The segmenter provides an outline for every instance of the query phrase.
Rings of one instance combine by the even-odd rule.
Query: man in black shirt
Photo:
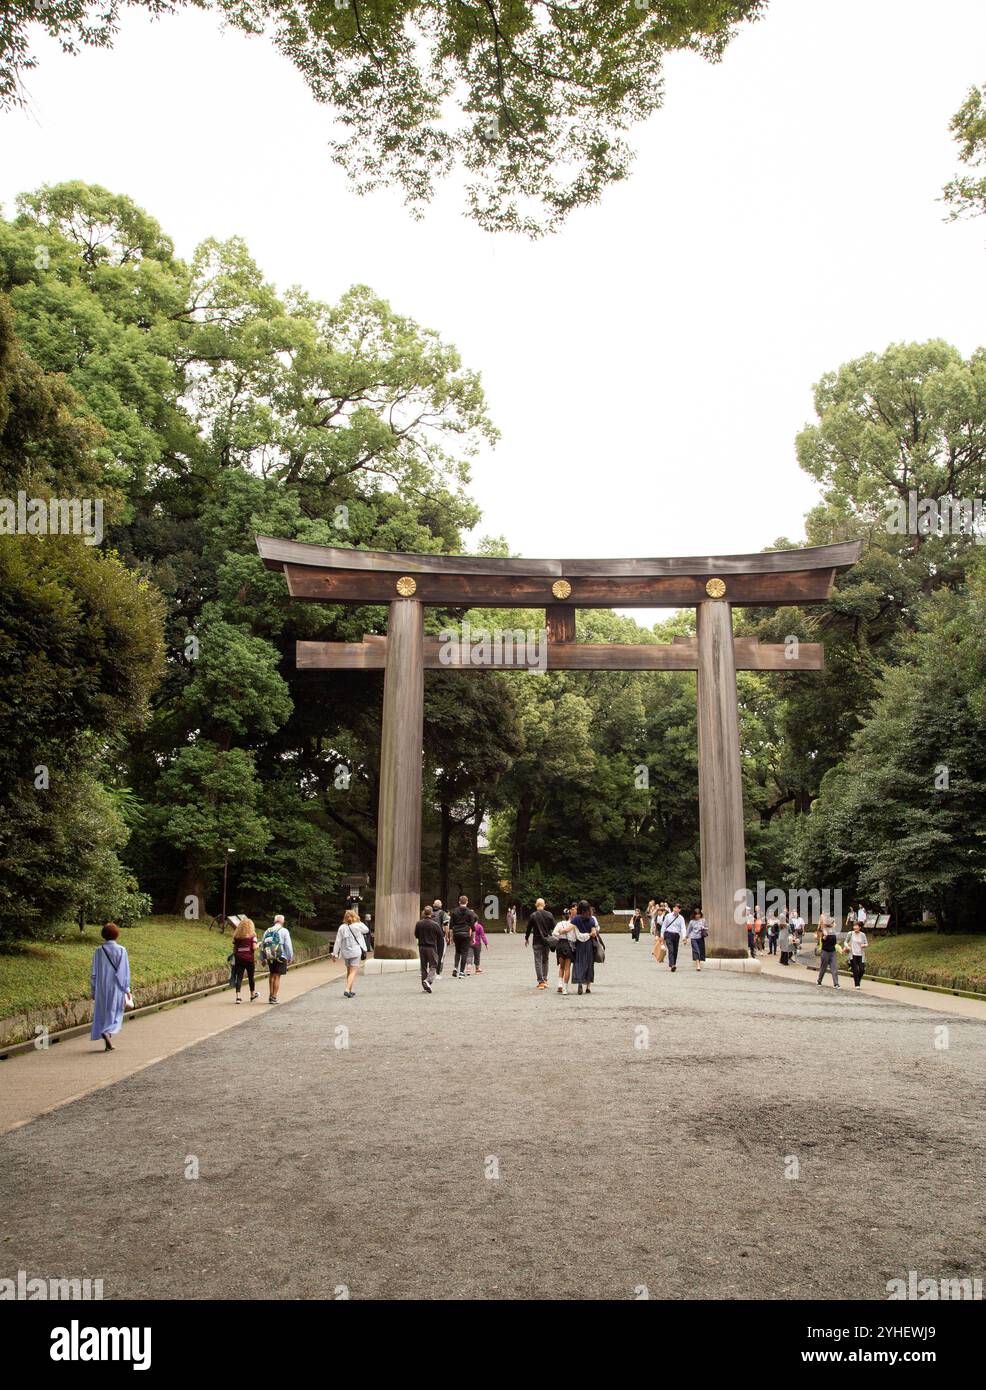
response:
[[[547,977],[549,962],[549,950],[548,943],[555,926],[555,920],[550,912],[545,909],[545,903],[543,897],[536,900],[534,911],[529,917],[525,934],[525,946],[533,937],[533,950],[538,990],[547,989]]]
[[[442,930],[434,919],[433,910],[429,905],[422,909],[422,917],[415,926],[414,935],[418,942],[422,985],[424,991],[430,994],[439,962],[439,942],[443,937]]]
[[[477,919],[476,914],[468,906],[468,899],[466,895],[460,895],[457,907],[450,913],[450,923],[455,953],[453,972],[453,978],[465,978],[467,963],[471,953],[471,930]]]

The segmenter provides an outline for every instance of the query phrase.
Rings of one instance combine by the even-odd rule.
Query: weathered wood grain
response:
[[[693,638],[675,639],[673,644],[583,644],[548,641],[545,649],[547,670],[602,670],[649,671],[698,670],[698,641]],[[299,641],[296,645],[296,666],[302,670],[384,670],[387,662],[387,642],[382,636],[367,635],[361,643]],[[821,644],[801,643],[795,658],[783,644],[761,644],[754,638],[735,638],[734,643],[735,669],[777,671],[824,670],[824,650]],[[424,670],[462,669],[481,670],[538,668],[538,655],[531,661],[525,648],[504,645],[498,654],[484,660],[476,647],[443,652],[443,644],[435,637],[423,638],[422,659]]]
[[[710,931],[708,947],[713,953],[743,956],[746,952],[746,928],[735,921],[736,893],[746,887],[745,844],[739,732],[731,610],[726,602],[708,601],[699,606],[697,616],[698,644],[698,670],[697,687],[702,908]]]
[[[743,574],[766,574],[815,569],[847,569],[858,560],[863,545],[860,541],[782,551],[692,557],[535,559],[369,551],[342,547],[327,547],[263,536],[255,538],[260,553],[268,567],[277,570],[288,564],[320,568],[416,575],[430,574],[523,577],[570,578],[686,576],[721,577]]]
[[[549,642],[574,642],[576,634],[575,608],[561,604],[554,603],[547,606],[545,610],[547,631]]]
[[[421,604],[411,599],[391,602],[386,647],[387,660],[384,684],[377,839],[374,951],[379,958],[410,958],[418,954],[413,934],[420,912],[420,875],[423,732],[423,613]],[[381,643],[370,643],[369,648],[383,647]]]
[[[425,573],[416,575],[416,601],[445,608],[570,606],[574,608],[615,607],[619,608],[696,606],[707,599],[705,575],[683,575],[613,578],[588,577],[574,580],[570,598],[559,603],[551,593],[551,579],[539,576]],[[389,602],[397,595],[392,571],[325,569],[291,563],[283,566],[290,595],[295,598],[314,602],[367,604]],[[766,607],[821,603],[829,598],[836,571],[832,568],[785,572],[738,574],[727,580],[727,599],[732,605]]]

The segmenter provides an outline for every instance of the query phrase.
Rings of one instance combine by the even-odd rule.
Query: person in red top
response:
[[[242,917],[236,927],[233,937],[235,1000],[237,1004],[241,1003],[241,991],[244,972],[248,975],[251,1003],[259,997],[255,987],[255,956],[257,940],[253,921],[247,917]]]

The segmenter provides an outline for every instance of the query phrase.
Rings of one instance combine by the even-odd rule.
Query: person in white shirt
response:
[[[865,967],[865,950],[869,944],[861,923],[858,918],[846,942],[850,955],[850,966],[854,982],[854,988],[859,990]]]
[[[287,972],[288,966],[293,960],[293,947],[290,934],[286,926],[283,914],[277,914],[274,918],[272,926],[267,929],[261,942],[261,955],[269,969],[269,1004],[277,1004],[281,979]]]
[[[686,930],[686,925],[681,912],[681,903],[675,903],[674,907],[664,915],[661,925],[661,934],[667,953],[667,960],[671,971],[675,972],[677,968],[677,957],[679,944]]]
[[[341,958],[346,968],[347,976],[343,996],[349,998],[355,997],[354,985],[361,961],[367,951],[366,930],[356,911],[350,909],[344,913],[343,923],[337,929],[332,955],[337,959]]]
[[[791,943],[790,952],[791,958],[796,957],[799,952],[805,929],[805,920],[798,912],[790,921],[790,937]]]
[[[696,907],[690,914],[690,919],[687,925],[686,938],[691,944],[692,956],[695,970],[700,972],[702,962],[706,959],[705,939],[707,935],[707,928],[700,908]]]
[[[856,920],[861,928],[865,928],[867,920],[867,909],[861,900],[858,907],[858,910],[856,914]]]

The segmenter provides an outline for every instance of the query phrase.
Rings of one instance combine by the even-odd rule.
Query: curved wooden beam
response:
[[[783,551],[766,551],[752,554],[640,559],[614,558],[535,559],[372,551],[340,547],[329,547],[257,535],[257,548],[269,569],[284,569],[287,565],[329,570],[417,575],[494,576],[523,579],[550,578],[612,578],[641,579],[654,577],[703,578],[736,575],[762,575],[821,570],[841,571],[854,565],[861,555],[862,541]]]

